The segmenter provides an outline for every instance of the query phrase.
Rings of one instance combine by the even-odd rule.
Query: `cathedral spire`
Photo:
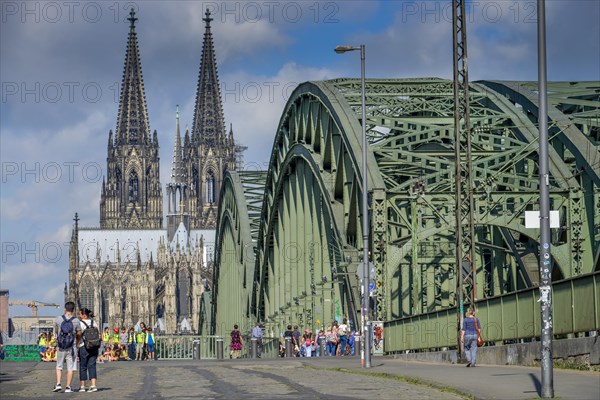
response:
[[[128,20],[130,24],[120,96],[116,130],[110,133],[107,154],[106,180],[102,189],[100,205],[100,226],[104,229],[140,228],[149,229],[162,228],[162,189],[160,183],[160,163],[158,139],[156,131],[151,134],[148,117],[136,28],[136,14],[132,8]]]
[[[182,153],[181,139],[179,119],[179,110],[177,104],[176,115],[176,134],[175,139],[174,152],[172,166],[171,183],[182,183],[186,182],[185,177],[185,169],[182,158],[183,151]]]
[[[225,129],[221,95],[213,39],[210,27],[211,17],[210,11],[207,9],[203,20],[206,26],[203,43],[201,62],[197,89],[196,100],[192,130],[192,142],[196,144],[205,143],[212,145],[225,138]]]
[[[130,28],[127,46],[120,96],[119,111],[116,132],[116,139],[118,144],[137,144],[148,143],[150,138],[150,133],[147,110],[143,81],[137,37],[135,29],[135,24],[137,20],[134,9],[132,8],[129,15]]]

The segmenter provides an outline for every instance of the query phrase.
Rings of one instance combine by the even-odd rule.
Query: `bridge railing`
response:
[[[177,335],[157,335],[156,338],[155,352],[157,359],[173,360],[182,359],[193,359],[194,345],[195,340],[200,342],[200,359],[216,359],[217,347],[216,341],[219,336],[178,335]],[[279,338],[264,337],[263,344],[262,358],[277,358],[279,351]],[[247,358],[251,357],[251,342],[249,338],[244,338],[244,344],[242,352],[242,357]],[[223,350],[225,359],[230,357],[230,339],[224,336]]]
[[[280,340],[276,337],[264,337],[263,340],[263,345],[262,358],[277,358],[279,354],[279,346]]]
[[[279,353],[279,338],[275,337],[263,337],[263,346],[261,358],[274,358],[278,357]],[[251,335],[244,335],[244,343],[242,351],[242,358],[251,358]],[[225,342],[226,354],[227,358],[229,354],[229,342]]]
[[[500,342],[539,337],[541,329],[540,320],[539,288],[535,287],[478,301],[476,305],[477,315],[481,322],[483,339],[488,342]],[[556,282],[552,284],[553,308],[553,335],[565,335],[600,330],[600,272],[596,272]],[[384,323],[385,338],[384,351],[388,353],[394,353],[410,350],[423,350],[457,346],[457,310],[452,308],[392,320]]]
[[[158,359],[193,359],[194,341],[199,341],[200,345],[200,359],[216,359],[216,340],[218,336],[177,335],[160,335],[156,337],[155,354]]]

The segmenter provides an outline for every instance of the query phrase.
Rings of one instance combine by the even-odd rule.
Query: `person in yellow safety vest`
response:
[[[114,328],[114,332],[111,336],[111,340],[113,348],[118,348],[119,346],[120,339],[119,334],[119,328]]]
[[[40,358],[42,361],[45,357],[47,345],[47,334],[43,331],[39,336],[39,343],[38,341]]]
[[[104,348],[105,348],[109,347],[110,341],[110,336],[111,338],[110,332],[108,327],[106,327],[103,333],[102,338],[102,344]]]
[[[48,334],[48,347],[55,348],[57,347],[57,337],[50,332]]]
[[[143,349],[145,341],[145,337],[146,335],[144,331],[140,330],[136,333],[136,360],[141,361],[143,356]]]
[[[146,349],[148,354],[147,360],[152,361],[150,360],[154,360],[154,353],[155,341],[154,334],[152,330],[152,328],[147,328],[146,336],[145,341],[146,345]]]
[[[134,328],[130,328],[129,330],[128,337],[128,360],[132,360],[133,358],[131,357],[135,357],[136,343],[135,344],[136,340],[135,341],[136,336],[135,333]]]

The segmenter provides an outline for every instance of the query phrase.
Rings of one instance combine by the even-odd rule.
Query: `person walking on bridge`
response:
[[[236,359],[241,357],[241,351],[243,347],[243,339],[241,334],[238,329],[238,325],[236,324],[230,334],[231,338],[230,347],[230,358]]]
[[[252,338],[256,338],[257,342],[257,357],[260,358],[262,353],[263,347],[263,337],[264,335],[262,330],[258,321],[257,321],[255,326],[252,330]]]
[[[344,317],[342,323],[338,328],[339,345],[340,345],[339,351],[339,355],[341,356],[345,356],[345,354],[346,346],[348,342],[348,338],[349,328],[347,324],[347,319]]]
[[[466,367],[475,367],[476,363],[477,343],[477,330],[481,328],[479,319],[473,315],[473,308],[469,307],[466,312],[466,315],[463,321],[461,333],[461,342],[464,347],[467,363]]]

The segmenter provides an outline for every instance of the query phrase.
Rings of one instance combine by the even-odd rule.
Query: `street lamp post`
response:
[[[362,189],[362,225],[363,247],[363,293],[361,315],[363,336],[364,344],[361,356],[361,362],[364,368],[371,368],[371,345],[369,313],[369,288],[370,276],[368,257],[368,199],[367,176],[367,147],[366,124],[365,74],[365,44],[358,47],[350,46],[337,46],[334,52],[341,54],[350,51],[360,51],[361,59],[361,96],[362,118]]]
[[[552,303],[551,274],[552,269],[551,250],[551,236],[549,215],[550,211],[549,180],[549,143],[547,121],[548,108],[547,101],[546,37],[545,18],[545,0],[537,0],[537,10],[538,22],[537,26],[538,40],[538,75],[539,89],[538,93],[539,103],[539,167],[540,219],[540,259],[539,263],[540,273],[539,289],[540,293],[542,326],[541,331],[541,398],[554,398],[552,347],[553,332],[552,323]]]

